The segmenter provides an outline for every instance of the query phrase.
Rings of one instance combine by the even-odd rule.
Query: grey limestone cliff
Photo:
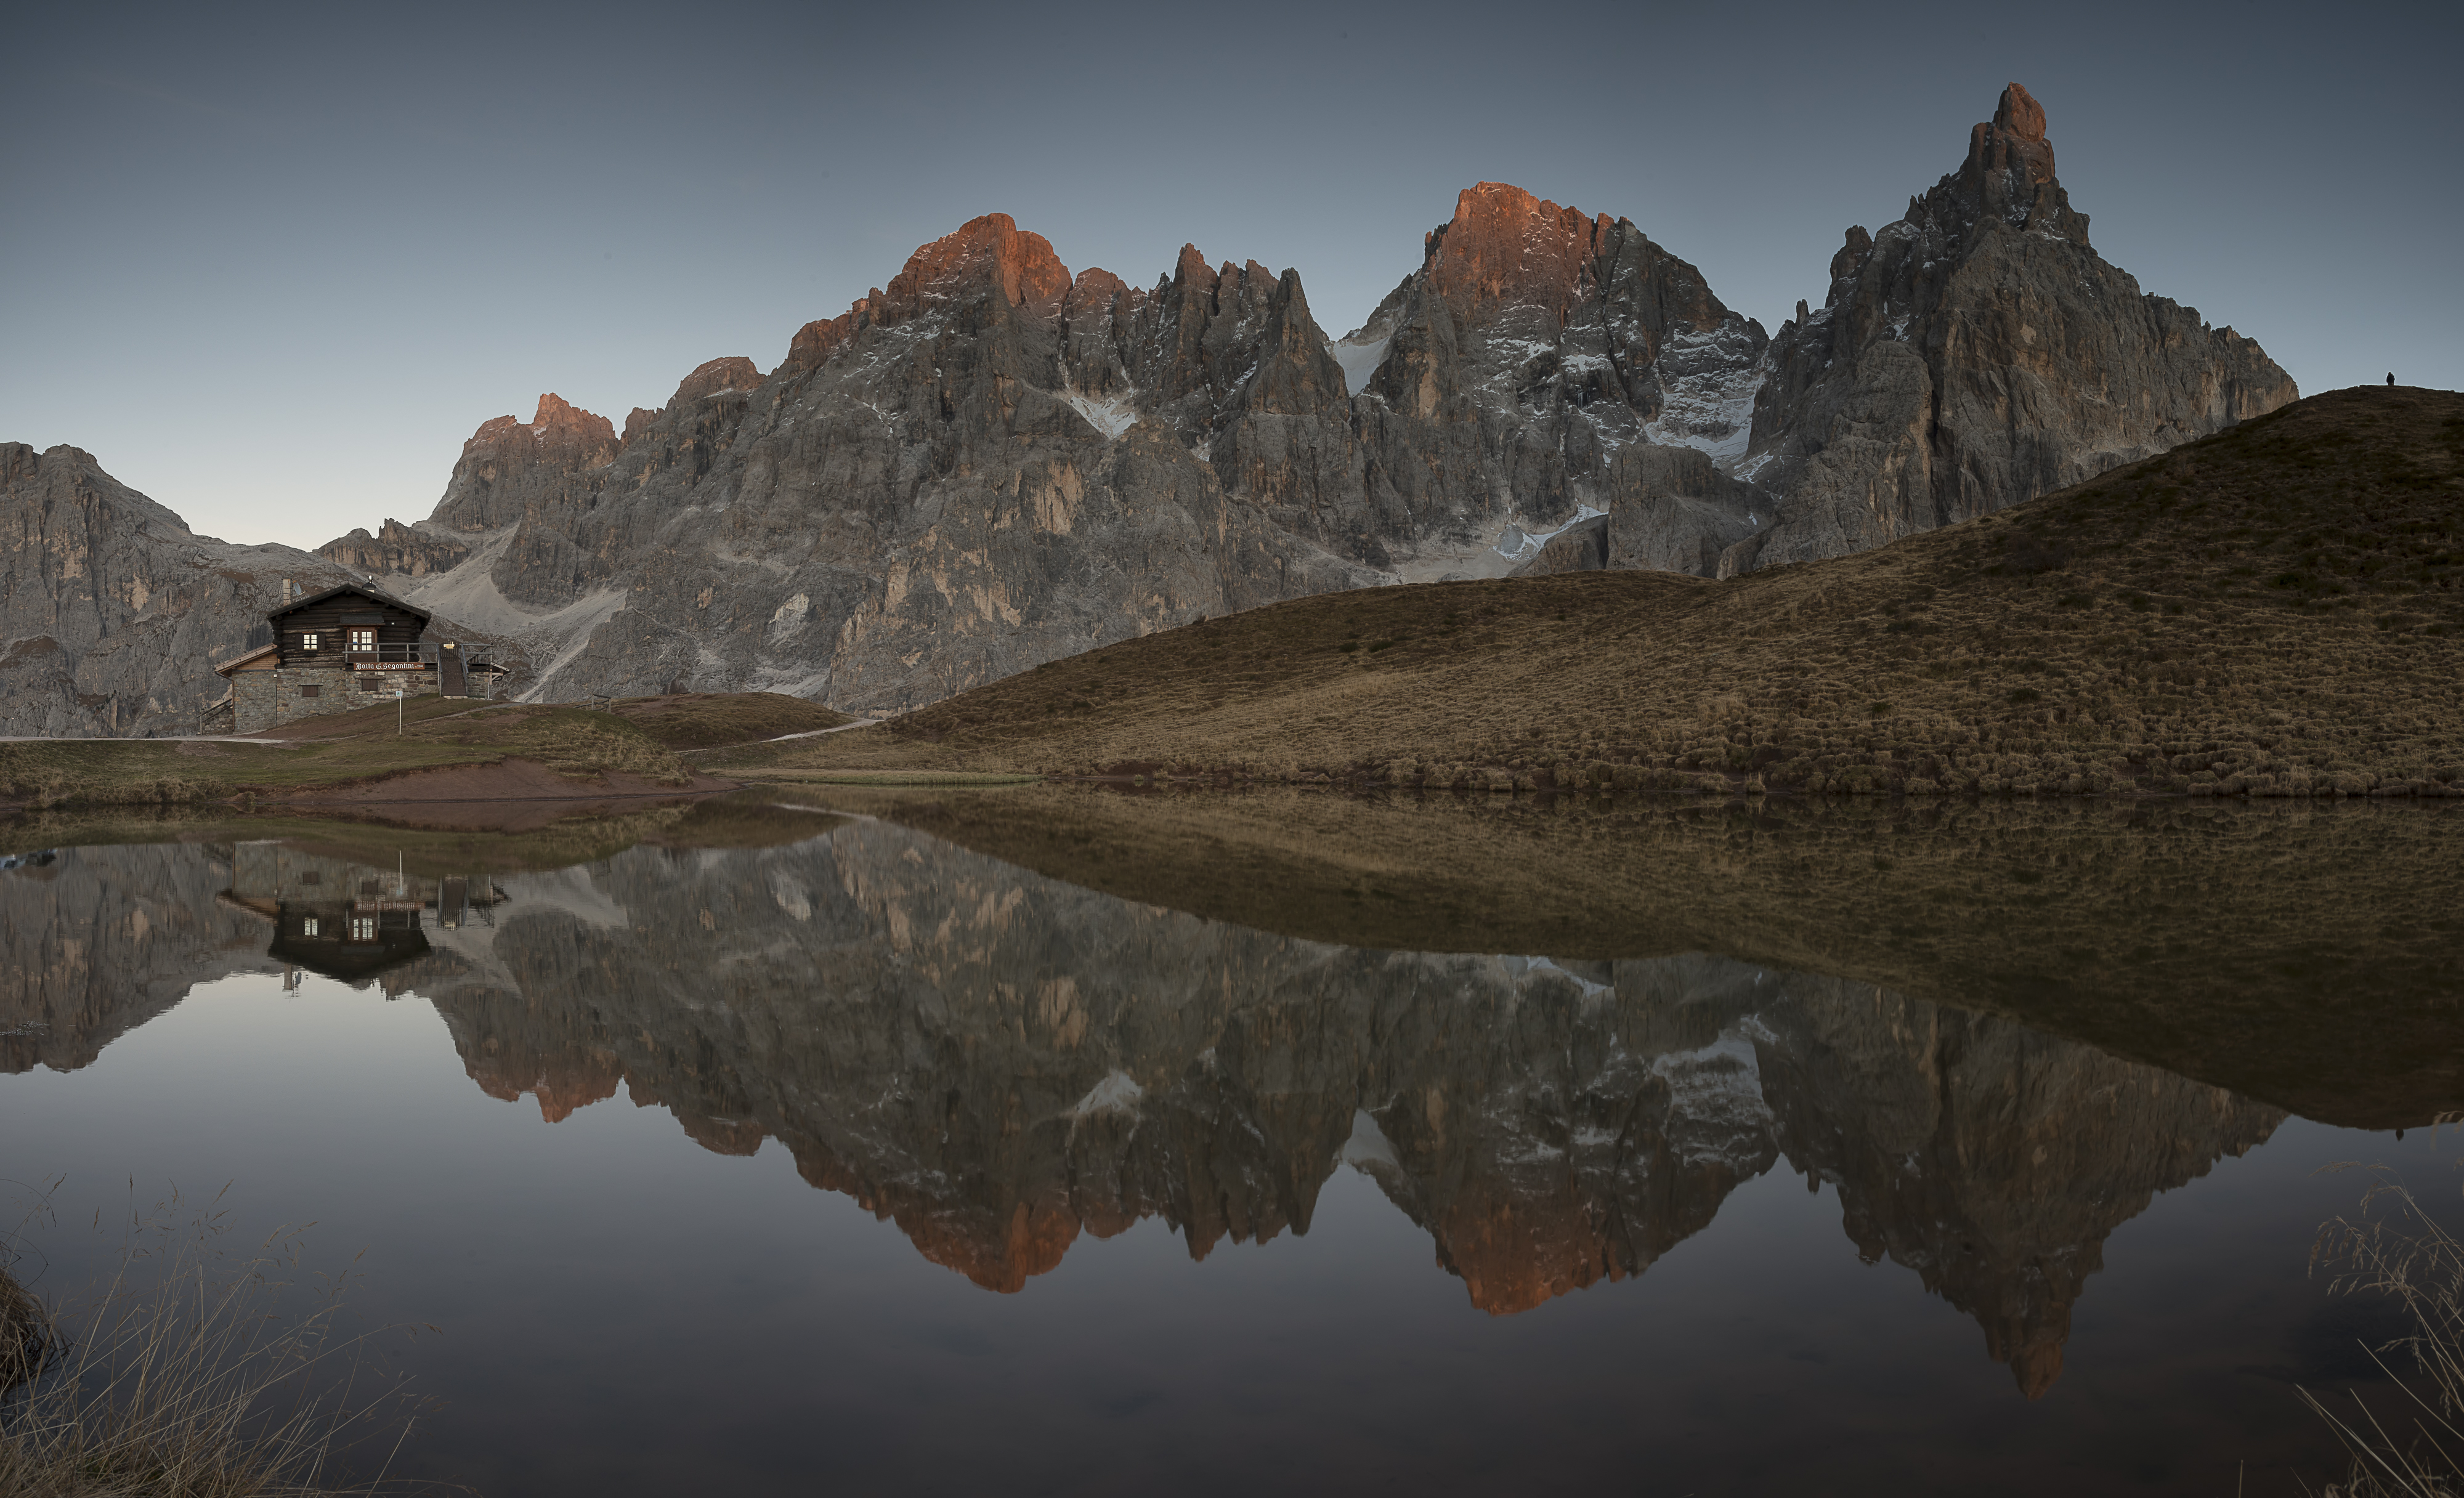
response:
[[[468,552],[444,571],[388,579],[413,601],[531,644],[546,696],[655,692],[671,685],[781,691],[871,708],[911,704],[1125,636],[1302,593],[1376,581],[1369,565],[1228,496],[1206,439],[1239,450],[1338,375],[1317,341],[1295,278],[1192,265],[1150,295],[1094,270],[1073,278],[1044,240],[993,214],[920,250],[900,275],[838,319],[807,325],[767,377],[740,357],[705,363],[658,411],[635,410],[621,440],[608,422],[546,396],[534,421],[493,420],[468,442],[442,501],[405,556]],[[347,538],[327,551],[366,555],[368,542]],[[1306,509],[1306,481],[1283,489]]]
[[[1991,121],[1974,125],[1965,162],[1875,234],[1851,227],[1832,263],[1824,305],[1785,324],[1771,344],[1769,377],[1754,400],[1751,451],[1737,472],[1781,498],[1779,522],[1734,546],[1722,565],[1730,571],[1853,552],[2032,498],[2286,405],[2299,396],[2292,380],[2252,341],[2139,286],[2089,245],[2088,225],[2057,179],[2043,109],[2018,83],[2009,85]]]
[[[474,433],[431,518],[341,538],[324,554],[376,570],[412,601],[529,645],[543,697],[691,688],[782,690],[861,709],[911,705],[1112,640],[1301,594],[1424,577],[1505,573],[1523,536],[1651,492],[1654,443],[1740,449],[1763,333],[1718,303],[1698,273],[1621,220],[1589,217],[1494,184],[1473,188],[1365,332],[1332,344],[1314,320],[1297,274],[1206,260],[1191,247],[1151,289],[1063,266],[1044,240],[993,214],[918,251],[899,275],[839,317],[807,324],[767,376],[742,357],[703,363],[660,409],[635,408],[623,429],[547,395],[532,422],[498,417]],[[1697,566],[1751,526],[1722,512],[1708,532],[1639,545],[1635,555]]]
[[[333,561],[280,545],[238,545],[193,534],[172,511],[112,478],[86,452],[60,445],[38,454],[25,444],[0,443],[0,734],[85,737],[195,734],[201,712],[226,691],[212,664],[236,654],[266,610],[277,605],[286,577],[312,591],[351,580]]]
[[[1767,341],[1762,327],[1724,306],[1696,268],[1655,244],[1628,219],[1587,215],[1502,184],[1482,183],[1461,194],[1453,219],[1428,235],[1423,263],[1335,351],[1358,375],[1357,421],[1375,496],[1428,540],[1485,548],[1509,519],[1528,535],[1619,508],[1652,508],[1683,495],[1719,513],[1720,535],[1751,530],[1739,485],[1691,485],[1743,452]],[[1691,550],[1680,543],[1665,550],[1666,562],[1691,562]],[[1676,466],[1674,449],[1702,458],[1698,466]],[[1536,540],[1511,552],[1518,562],[1536,549]],[[1660,551],[1632,564],[1663,564]]]
[[[297,596],[351,582],[378,569],[413,576],[443,562],[433,539],[391,525],[381,539],[359,531],[322,556],[277,544],[241,545],[195,535],[172,511],[115,479],[82,450],[60,445],[38,454],[24,444],[0,443],[0,735],[85,738],[182,736],[207,732],[209,710],[230,688],[213,667],[242,653],[291,583]],[[438,637],[466,640],[521,678],[527,661],[517,645],[473,630],[439,610],[430,628]]]

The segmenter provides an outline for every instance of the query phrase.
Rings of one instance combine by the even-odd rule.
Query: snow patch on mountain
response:
[[[1123,1072],[1114,1070],[1110,1072],[1069,1110],[1068,1116],[1081,1120],[1102,1112],[1134,1114],[1144,1090],[1139,1084]]]
[[[1605,510],[1579,503],[1575,517],[1562,524],[1547,531],[1529,531],[1519,524],[1509,521],[1501,531],[1491,549],[1499,555],[1517,562],[1537,554],[1551,540],[1570,528],[1607,514]]]
[[[1659,415],[1644,427],[1645,439],[1657,445],[1693,447],[1706,453],[1722,473],[1733,473],[1751,437],[1753,403],[1769,373],[1768,359],[1755,357],[1751,337],[1743,323],[1733,320],[1706,333],[1678,333],[1666,341],[1656,363],[1663,398]]]
[[[1392,330],[1371,337],[1365,329],[1328,343],[1329,351],[1343,369],[1348,393],[1355,396],[1361,393],[1378,366],[1383,363],[1392,341]]]
[[[1134,407],[1135,390],[1128,390],[1111,397],[1099,399],[1081,394],[1073,389],[1066,388],[1061,392],[1063,399],[1108,440],[1117,440],[1139,420]]]

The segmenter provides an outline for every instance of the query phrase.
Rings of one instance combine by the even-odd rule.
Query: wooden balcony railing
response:
[[[404,643],[381,643],[371,648],[349,649],[341,652],[342,658],[348,666],[424,663],[432,665],[437,659],[438,646],[426,642],[407,642]]]

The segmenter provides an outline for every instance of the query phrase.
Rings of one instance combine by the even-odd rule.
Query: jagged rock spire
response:
[[[1876,233],[1853,226],[1830,264],[1830,285],[1819,312],[1804,310],[1772,341],[1771,375],[1756,399],[1751,451],[1738,472],[1775,493],[1781,520],[1722,560],[1724,571],[1841,554],[2017,503],[2280,407],[2299,396],[2292,381],[2253,342],[2140,287],[2089,246],[2087,215],[2074,210],[2058,178],[2044,107],[2017,81],[2004,88],[1992,118],[1972,126],[1964,162]]]

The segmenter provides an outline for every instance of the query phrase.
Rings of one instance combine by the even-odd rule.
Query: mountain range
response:
[[[518,689],[544,700],[687,689],[781,691],[852,710],[899,710],[1114,641],[1312,592],[1514,572],[1633,566],[1716,576],[1859,550],[2025,499],[2278,408],[2298,391],[2255,344],[2156,296],[2098,256],[2056,173],[2042,108],[2014,82],[1954,169],[1880,231],[1848,230],[1823,299],[1771,334],[1721,302],[1704,274],[1621,217],[1586,213],[1497,183],[1465,188],[1413,270],[1358,329],[1335,340],[1314,321],[1299,274],[1183,253],[1150,288],[1062,264],[1045,239],[990,213],[918,250],[888,286],[794,332],[775,367],[721,357],[692,370],[664,404],[614,422],[544,394],[530,421],[499,416],[473,434],[429,517],[356,530],[308,553],[206,541],[74,448],[0,448],[0,522],[11,534],[0,603],[0,733],[185,733],[218,689],[208,654],[236,648],[286,576],[312,586],[367,575],[516,668]]]

